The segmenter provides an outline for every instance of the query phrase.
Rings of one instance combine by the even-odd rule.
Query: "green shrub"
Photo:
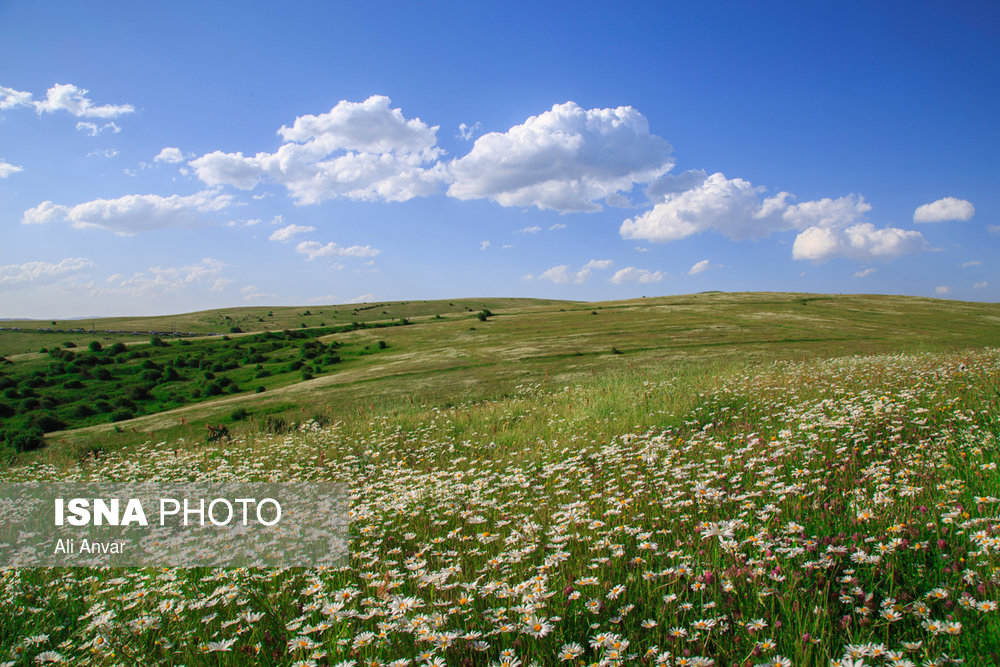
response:
[[[131,419],[135,416],[133,412],[127,409],[122,408],[114,411],[111,416],[111,422],[118,422]]]
[[[231,413],[229,417],[231,421],[240,421],[247,418],[251,414],[244,408],[240,408]]]
[[[102,346],[100,342],[95,340],[91,341],[88,347],[91,352],[98,352],[102,350]]]
[[[59,431],[66,427],[66,423],[49,413],[42,413],[32,417],[30,423],[33,427],[45,432]]]
[[[32,427],[21,431],[11,436],[8,436],[8,443],[18,453],[33,451],[41,448],[44,444],[43,438],[44,434],[41,430],[36,427]]]

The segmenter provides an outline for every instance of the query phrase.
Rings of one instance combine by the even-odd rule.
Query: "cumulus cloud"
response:
[[[172,164],[180,163],[184,161],[184,156],[180,149],[175,147],[165,147],[153,158],[154,162],[162,162]]]
[[[691,275],[696,275],[703,272],[711,268],[710,262],[707,258],[696,263],[689,269],[688,274]]]
[[[891,259],[900,255],[919,252],[926,249],[928,243],[919,232],[890,227],[878,229],[872,223],[860,223],[844,228],[815,226],[807,228],[796,237],[793,247],[793,259],[821,262],[837,257],[844,257],[862,262]]]
[[[308,260],[312,260],[318,258],[341,257],[373,257],[378,255],[382,251],[368,246],[356,246],[342,247],[333,242],[327,243],[325,245],[315,241],[302,241],[296,247],[296,252],[306,255]]]
[[[451,162],[450,171],[454,181],[447,190],[450,196],[463,200],[486,198],[505,206],[532,206],[564,212],[601,210],[600,200],[616,202],[637,183],[650,183],[669,171],[673,164],[670,154],[673,148],[663,139],[650,133],[647,118],[631,107],[619,107],[615,109],[585,109],[569,101],[502,132],[490,132],[479,137],[468,154]]]
[[[298,116],[290,127],[282,126],[277,132],[285,142],[273,153],[260,152],[253,156],[215,151],[188,162],[198,177],[208,185],[225,185],[250,191],[264,178],[283,185],[298,204],[314,204],[339,197],[361,200],[403,201],[439,191],[447,177],[446,170],[437,160],[443,151],[435,145],[438,126],[429,126],[419,119],[406,119],[399,108],[391,109],[389,97],[373,96],[360,103],[341,101],[326,114]]]
[[[975,208],[971,202],[953,197],[946,197],[933,202],[919,206],[914,212],[913,221],[917,223],[932,223],[948,221],[966,221],[972,218],[975,212]]]
[[[0,159],[0,178],[6,178],[12,174],[17,173],[23,171],[23,167],[11,164],[4,161]]]
[[[0,110],[21,107],[32,107],[38,113],[53,113],[59,111],[65,111],[76,117],[104,119],[116,118],[134,112],[134,107],[128,104],[118,105],[107,104],[97,105],[87,97],[89,91],[70,84],[54,84],[46,93],[45,100],[34,100],[32,93],[0,86]],[[81,127],[78,124],[77,129],[91,130],[89,126]],[[94,133],[97,134],[97,126],[93,125]]]
[[[557,284],[563,284],[571,282],[579,284],[584,282],[594,270],[605,270],[613,266],[613,260],[591,260],[579,269],[575,271],[571,271],[569,265],[561,265],[552,267],[546,270],[536,277],[540,280],[549,280]],[[534,277],[529,275],[526,278],[530,279]]]
[[[352,304],[367,303],[375,300],[375,295],[370,293],[366,293],[355,297],[347,301],[348,304]]]
[[[608,281],[614,284],[621,284],[629,282],[636,282],[642,284],[661,282],[665,277],[662,271],[651,271],[630,266],[617,271]]]
[[[854,276],[858,278],[864,278],[876,272],[876,269],[869,267],[858,271],[854,273]]]
[[[290,241],[295,235],[299,234],[312,232],[316,230],[316,228],[312,226],[303,226],[292,224],[275,231],[268,237],[270,241],[286,242]]]
[[[120,105],[96,105],[86,96],[89,91],[70,84],[56,84],[47,91],[45,100],[35,102],[34,106],[39,113],[45,112],[66,111],[77,117],[96,118],[114,118],[134,112],[134,107],[128,104]]]
[[[35,261],[19,264],[0,266],[0,284],[11,284],[49,280],[80,271],[93,267],[93,263],[88,259],[84,258],[66,258],[56,263],[52,263],[41,261]]]
[[[679,240],[712,229],[733,240],[765,237],[776,231],[800,230],[793,247],[793,258],[821,262],[836,257],[846,257],[858,260],[886,259],[926,249],[926,241],[920,233],[892,227],[878,228],[863,219],[872,208],[861,196],[853,195],[794,203],[794,195],[787,192],[764,198],[764,190],[741,178],[727,179],[723,173],[713,173],[698,186],[685,191],[667,194],[649,211],[623,222],[619,231],[624,238],[662,242]]]
[[[948,286],[936,286],[935,289],[935,293],[939,295],[945,295],[951,293],[951,288]]]
[[[99,199],[71,206],[65,206],[46,201],[24,212],[22,224],[44,224],[56,222],[68,222],[72,227],[80,229],[104,229],[119,235],[132,235],[142,231],[175,226],[185,226],[200,223],[206,216],[229,207],[232,203],[232,197],[211,191],[202,191],[189,196],[128,195],[115,199]]]

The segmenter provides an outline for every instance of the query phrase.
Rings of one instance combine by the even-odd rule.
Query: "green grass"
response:
[[[724,364],[751,360],[796,359],[904,351],[945,351],[994,343],[1000,322],[999,305],[892,296],[756,293],[713,293],[598,303],[561,302],[507,299],[477,299],[278,309],[236,309],[126,322],[135,328],[152,329],[171,321],[218,330],[236,320],[248,331],[271,311],[280,325],[292,325],[303,316],[326,322],[334,314],[355,321],[394,323],[405,314],[413,326],[352,331],[322,336],[323,343],[339,342],[358,350],[384,339],[390,347],[371,357],[359,358],[328,376],[271,387],[262,394],[247,394],[207,400],[118,423],[98,425],[48,435],[49,447],[37,456],[56,461],[99,447],[106,450],[137,443],[151,436],[203,438],[205,423],[225,422],[233,411],[241,408],[251,413],[245,428],[254,428],[253,414],[284,414],[287,421],[300,421],[316,414],[333,419],[405,409],[414,403],[437,405],[502,396],[524,383],[561,386],[622,369],[662,369],[707,360]],[[14,368],[47,362],[44,356],[15,357]],[[475,316],[484,307],[495,314],[484,323]],[[148,335],[136,346],[147,346]]]

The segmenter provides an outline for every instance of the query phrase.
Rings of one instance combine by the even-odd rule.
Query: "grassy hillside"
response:
[[[208,446],[184,432],[55,466],[40,460],[5,471],[5,481],[182,484],[193,479],[235,483],[257,480],[338,482],[350,486],[351,556],[347,568],[281,569],[143,568],[111,571],[73,568],[0,569],[0,597],[11,612],[0,628],[0,651],[18,667],[39,664],[338,667],[379,664],[472,667],[547,665],[795,666],[1000,664],[1000,419],[1000,352],[996,348],[813,358],[887,346],[929,348],[970,344],[991,330],[973,322],[979,307],[943,303],[967,322],[936,324],[934,302],[896,301],[885,331],[860,326],[882,316],[850,296],[822,306],[838,317],[815,316],[800,328],[798,299],[753,297],[699,297],[658,310],[632,304],[549,314],[540,323],[500,317],[453,331],[456,352],[435,354],[417,343],[441,328],[397,327],[393,346],[371,358],[373,379],[287,390],[291,401],[330,400],[334,390],[359,390],[354,408],[327,402],[330,412],[298,424],[240,430]],[[728,298],[740,307],[717,329],[700,309]],[[671,331],[669,315],[658,321],[668,334],[639,326],[652,312],[688,314],[687,326]],[[579,322],[619,316],[620,327],[570,327]],[[490,399],[474,400],[480,389],[504,387],[504,377],[517,384]],[[370,406],[373,388],[399,391],[398,396]],[[845,336],[846,321],[859,329],[856,339]],[[965,339],[941,331],[966,326]],[[759,324],[737,336],[742,319]]]
[[[596,303],[490,299],[415,302],[293,309],[246,309],[132,320],[130,326],[151,331],[169,321],[183,322],[184,328],[218,332],[232,321],[248,332],[256,326],[329,324],[337,316],[353,322],[392,322],[405,315],[412,326],[344,331],[317,338],[326,345],[337,343],[361,349],[385,340],[387,350],[335,368],[321,377],[274,387],[263,393],[225,396],[130,420],[48,434],[51,446],[41,456],[73,456],[95,447],[106,449],[156,436],[204,439],[206,423],[229,423],[236,412],[252,430],[265,418],[299,422],[311,417],[330,421],[352,415],[384,413],[414,405],[446,405],[471,399],[499,397],[528,382],[554,388],[617,370],[661,371],[690,366],[701,368],[759,361],[906,351],[940,351],[996,344],[1000,330],[1000,305],[905,297],[752,293],[706,293],[691,295]],[[11,376],[42,358],[36,354],[12,358],[0,371]],[[494,314],[484,322],[476,315],[485,307]],[[181,351],[181,342],[168,339],[170,350]]]

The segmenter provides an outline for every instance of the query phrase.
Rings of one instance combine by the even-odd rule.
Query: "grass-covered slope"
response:
[[[9,470],[8,480],[160,481],[333,480],[351,486],[351,565],[342,570],[0,570],[0,598],[10,613],[0,628],[0,653],[25,666],[46,660],[83,665],[508,665],[903,665],[996,665],[1000,659],[1000,516],[1000,447],[1000,353],[994,349],[793,361],[684,361],[646,368],[626,365],[559,386],[526,383],[502,399],[407,406],[383,413],[353,413],[325,425],[312,420],[277,436],[248,431],[209,448],[186,439],[153,442],[61,468],[39,463]]]
[[[152,431],[163,437],[205,438],[204,423],[227,423],[235,412],[253,429],[273,415],[294,422],[313,417],[336,419],[361,413],[379,414],[417,404],[442,404],[502,395],[527,382],[556,387],[618,368],[672,368],[689,362],[727,364],[735,361],[824,357],[858,353],[955,349],[996,343],[1000,322],[1000,305],[893,296],[707,293],[600,303],[550,302],[529,300],[475,299],[293,309],[250,309],[266,321],[268,313],[295,332],[320,331],[319,342],[355,350],[373,349],[382,340],[388,348],[330,368],[309,381],[294,373],[270,380],[264,393],[254,393],[257,380],[235,379],[243,393],[155,405],[168,410],[112,424],[112,413],[90,417],[95,426],[50,434],[44,456],[74,455],[97,446],[103,449],[142,440]],[[137,320],[130,323],[145,330],[173,319],[192,329],[200,322],[212,322],[218,334],[238,311],[213,311],[151,321]],[[49,354],[13,355],[0,371],[10,379],[53,365]],[[350,320],[339,326],[353,329],[336,333],[299,326],[327,324],[333,314]],[[169,354],[178,354],[198,340],[164,338]],[[405,314],[411,326],[358,329],[350,323],[398,324]],[[130,353],[149,349],[149,334],[129,348]],[[18,420],[24,409],[23,399],[10,401]],[[239,320],[244,333],[264,324]],[[242,344],[244,334],[231,334],[231,344]],[[484,321],[479,316],[484,308],[493,314]],[[89,341],[81,339],[76,349],[86,349]],[[169,390],[150,388],[153,395]],[[312,316],[316,322],[297,321]]]

